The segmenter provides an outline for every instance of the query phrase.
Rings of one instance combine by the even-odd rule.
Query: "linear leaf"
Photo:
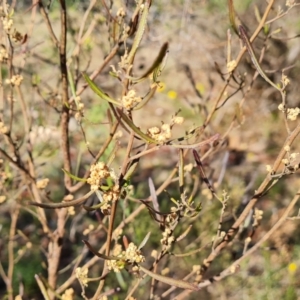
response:
[[[72,174],[66,170],[64,169],[62,169],[64,173],[65,173],[71,178],[74,180],[82,182],[86,182],[87,180],[88,179],[78,177]]]
[[[94,249],[93,248],[88,241],[84,240],[82,240],[91,252],[96,256],[105,260],[119,260],[120,258],[112,256],[108,256],[100,253]]]
[[[129,64],[132,64],[135,54],[139,46],[143,36],[147,23],[147,18],[149,13],[149,9],[151,4],[151,0],[148,0],[147,3],[141,5],[140,8],[142,11],[142,13],[138,27],[133,43],[132,47],[128,56],[127,60]]]
[[[118,110],[118,111],[121,117],[130,128],[142,139],[148,143],[152,143],[157,144],[159,143],[144,133],[137,127],[136,127],[133,123],[128,117],[128,116],[119,109]]]
[[[94,192],[95,191],[90,191],[85,195],[75,200],[68,201],[57,203],[43,203],[33,202],[29,202],[30,205],[38,206],[39,207],[52,209],[63,208],[80,205],[87,201],[87,200]]]
[[[140,244],[138,248],[139,250],[143,248],[147,242],[151,234],[151,232],[148,232],[146,236],[145,236],[143,240]]]
[[[206,184],[210,191],[211,191],[212,195],[214,195],[216,194],[213,187],[209,181],[208,178],[205,173],[204,168],[199,155],[197,151],[195,150],[193,150],[194,159],[195,159],[197,166],[198,169],[200,173],[200,175],[202,179]]]
[[[100,98],[118,106],[122,106],[123,105],[119,102],[111,98],[102,91],[95,83],[92,79],[90,79],[88,75],[84,73],[82,74],[84,78],[88,84],[89,86]]]
[[[156,193],[156,190],[152,179],[149,176],[148,181],[148,182],[150,193],[151,198],[153,206],[156,211],[160,212],[159,204],[158,201]],[[160,221],[161,221],[162,218],[161,217],[159,214],[156,214],[156,219]]]
[[[246,32],[243,26],[241,24],[239,27],[239,31],[242,39],[249,54],[253,63],[257,70],[260,75],[271,85],[276,89],[280,91],[280,88],[277,87],[276,84],[271,81],[266,75],[260,66],[260,65],[256,57],[250,42]]]
[[[154,95],[157,89],[157,85],[155,84],[156,85],[152,85],[150,91],[148,93],[143,99],[137,106],[135,106],[133,110],[138,110],[145,106]]]
[[[233,4],[233,0],[228,0],[229,16],[230,23],[236,34],[239,35],[238,32],[235,20],[235,12]]]
[[[141,76],[137,78],[133,78],[131,79],[133,83],[137,83],[148,77],[152,72],[157,74],[160,72],[163,67],[163,62],[168,52],[168,44],[166,41],[161,48],[157,57],[149,69]],[[155,76],[156,79],[159,76]],[[160,66],[162,65],[162,68]]]
[[[174,279],[169,277],[163,276],[148,270],[140,265],[140,269],[145,273],[156,280],[167,284],[173,286],[184,289],[194,290],[195,291],[199,290],[199,288],[197,286],[197,285],[190,283],[186,281]]]

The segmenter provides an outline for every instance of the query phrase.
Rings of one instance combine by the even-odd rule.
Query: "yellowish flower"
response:
[[[288,272],[292,275],[294,275],[297,270],[297,264],[293,262],[294,263],[290,263],[288,266]]]
[[[172,100],[175,100],[177,97],[177,92],[173,90],[170,90],[167,94],[168,98]]]

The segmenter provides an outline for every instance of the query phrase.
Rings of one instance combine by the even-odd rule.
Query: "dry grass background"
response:
[[[166,122],[180,109],[186,121],[174,131],[174,136],[181,136],[192,127],[201,125],[204,120],[203,107],[210,108],[223,86],[224,81],[216,70],[215,62],[226,73],[227,41],[227,31],[229,27],[227,1],[163,1],[153,1],[147,28],[134,64],[134,74],[140,74],[151,65],[164,41],[169,41],[169,52],[167,64],[160,78],[163,89],[147,104],[146,108],[135,114],[136,124],[143,129]],[[224,177],[216,188],[220,194],[224,188],[230,196],[224,217],[224,230],[229,229],[244,203],[248,201],[267,173],[266,164],[272,164],[279,152],[286,137],[286,132],[281,114],[278,109],[280,95],[258,75],[249,93],[238,92],[219,109],[208,128],[208,132],[224,134],[229,127],[236,112],[236,105],[244,98],[243,121],[232,128],[218,149],[204,161],[209,179],[216,184],[227,156],[228,162]],[[58,148],[60,144],[59,117],[52,106],[60,103],[58,59],[41,16],[37,10],[34,17],[29,6],[18,2],[14,15],[15,26],[23,33],[30,33],[27,43],[16,48],[14,64],[24,77],[22,88],[33,123],[30,137],[35,146],[34,155],[38,176],[50,178],[51,186],[48,190],[53,200],[63,197],[62,155]],[[191,294],[185,299],[296,299],[300,297],[299,275],[299,220],[287,220],[281,228],[258,250],[241,264],[239,272],[220,281],[197,293]],[[289,107],[299,106],[299,39],[294,37],[300,32],[299,7],[295,7],[289,14],[273,23],[270,30],[281,28],[280,32],[266,41],[264,33],[260,33],[254,44],[254,49],[258,55],[265,44],[265,53],[261,64],[273,82],[281,82],[281,69],[293,66],[285,71],[291,82],[287,90]],[[221,204],[211,200],[203,183],[196,194],[203,207],[196,219],[188,220],[186,224],[194,224],[189,237],[174,246],[173,252],[179,254],[203,245],[203,251],[187,258],[172,257],[162,262],[160,269],[170,268],[170,277],[183,278],[192,267],[201,263],[211,250],[211,241],[217,230]],[[15,266],[14,285],[16,292],[22,285],[25,290],[23,299],[41,299],[33,275],[37,273],[45,274],[45,250],[49,240],[43,235],[39,222],[23,210],[16,225],[32,244],[32,249],[27,249]],[[297,173],[283,179],[257,204],[257,208],[264,212],[261,223],[250,242],[254,245],[276,222],[299,187],[300,179]],[[143,158],[136,173],[132,179],[136,199],[149,197],[148,178],[152,177],[155,186],[159,186],[166,178],[178,159],[177,150],[168,147]],[[87,24],[96,23],[93,32],[83,45],[78,71],[92,71],[101,64],[110,50],[108,35],[109,26],[105,22],[106,11],[99,0],[89,17]],[[87,116],[83,126],[90,149],[94,151],[100,147],[108,135],[108,126],[104,124],[108,105],[87,89],[82,96]],[[60,269],[64,268],[83,251],[82,232],[91,224],[100,225],[96,215],[77,208],[75,217],[69,219],[67,224],[66,242],[63,248]],[[124,230],[123,234],[138,244],[151,228],[152,235],[143,251],[146,257],[150,257],[151,251],[159,246],[160,234],[154,226],[147,211],[143,210]],[[74,166],[81,161],[78,173],[81,177],[91,160],[79,126],[74,119],[70,119],[71,159]],[[242,237],[232,242],[231,247],[223,252],[206,274],[205,279],[216,275],[242,255],[244,241]],[[262,14],[267,4],[263,1],[244,1],[236,6],[239,17],[251,34],[258,25],[255,9]],[[68,56],[76,47],[76,34],[79,29],[85,2],[69,1]],[[12,202],[1,203],[1,263],[6,266],[7,242],[10,219],[9,214]],[[108,74],[111,69],[108,65],[95,81],[111,96],[119,95],[122,87]],[[256,69],[246,53],[236,73],[242,75],[246,72],[244,92],[249,85]],[[59,34],[59,5],[54,1],[49,13],[55,31]],[[89,234],[89,241],[96,248],[105,242],[105,234],[102,230]],[[23,135],[22,113],[20,107],[15,113],[15,137]],[[128,201],[118,212],[118,223],[132,211],[137,203]],[[120,140],[120,150],[112,165],[117,170],[122,160],[128,137]],[[135,295],[136,299],[148,299],[149,282],[145,281]],[[232,32],[232,58],[237,56],[242,43]],[[168,211],[171,205],[168,194],[164,192],[159,199],[162,211]],[[186,191],[191,191],[198,172],[192,172],[186,179]],[[15,238],[15,250],[26,248],[26,240],[18,233]],[[113,288],[121,282],[120,278],[110,274],[107,281],[107,287]],[[89,277],[101,276],[102,262],[91,268]],[[268,19],[276,16],[278,5],[285,7],[285,1],[276,1]],[[168,187],[168,193],[173,197],[180,196],[175,184]],[[196,92],[186,72],[188,66],[202,99]],[[59,285],[63,284],[71,274],[69,270],[59,277]],[[141,95],[147,91],[147,82],[137,86],[137,90]],[[123,2],[115,0],[111,10],[114,15]],[[5,299],[6,287],[0,279],[0,295]],[[122,54],[122,48],[110,64],[117,65]],[[157,284],[157,295],[166,290],[166,284]],[[125,299],[126,289],[110,299]],[[291,152],[298,152],[300,148],[297,139]],[[46,211],[49,220],[55,220],[53,211]],[[233,85],[227,88],[228,96],[237,88]],[[80,287],[76,282],[72,286],[80,296]],[[90,283],[87,294],[94,289],[97,283]],[[31,196],[24,192],[21,197],[25,201]],[[129,287],[130,276],[125,274],[124,278]],[[26,157],[26,143],[20,147]],[[193,162],[193,156],[189,154],[186,163]],[[14,191],[4,188],[3,193],[10,194]],[[129,3],[129,11],[133,11],[135,4]],[[85,254],[84,263],[90,258],[89,254]],[[72,72],[77,72],[74,62]],[[175,294],[171,294],[169,299],[175,299]],[[112,149],[107,149],[106,158]]]

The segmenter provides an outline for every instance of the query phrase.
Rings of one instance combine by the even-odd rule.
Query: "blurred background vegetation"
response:
[[[236,57],[242,44],[230,28],[227,1],[162,0],[152,2],[146,31],[133,66],[133,74],[142,74],[152,63],[164,42],[169,41],[168,60],[160,78],[160,88],[145,108],[135,114],[136,125],[143,129],[169,122],[177,111],[186,121],[175,129],[174,136],[182,136],[193,127],[202,125],[205,119],[204,110],[211,107],[224,85],[228,50],[228,30],[232,33],[231,56]],[[223,218],[222,230],[228,230],[267,174],[266,165],[272,165],[287,136],[282,114],[278,109],[280,94],[259,76],[251,83],[255,70],[249,55],[245,55],[236,72],[237,78],[245,78],[244,87],[237,92],[237,85],[229,84],[224,97],[236,93],[218,109],[209,127],[210,131],[222,135],[229,132],[218,148],[203,161],[207,175],[220,196],[225,189],[230,197]],[[59,124],[61,119],[56,109],[61,109],[59,57],[38,8],[34,15],[32,1],[15,1],[14,26],[23,34],[28,34],[28,42],[15,47],[13,66],[24,78],[21,87],[32,122],[29,138],[34,147],[33,152],[37,177],[51,179],[46,191],[54,201],[60,201],[64,196]],[[281,228],[258,250],[241,264],[239,272],[209,286],[199,292],[190,294],[188,299],[299,299],[300,232],[297,220],[287,220]],[[174,255],[162,260],[159,270],[169,270],[168,276],[182,278],[196,265],[200,265],[211,251],[212,241],[217,233],[222,206],[220,202],[212,200],[208,189],[195,168],[186,176],[185,187],[188,195],[196,185],[195,202],[202,205],[202,211],[194,218],[187,219],[175,229],[175,237],[192,225],[190,233],[170,250]],[[91,2],[68,0],[68,18],[67,54],[70,72],[79,80],[78,87],[84,84],[79,72],[91,72],[102,64],[114,45],[107,9],[114,17],[120,7],[127,7],[127,16],[131,15],[136,6],[135,1],[104,1],[96,1],[86,23],[92,30],[81,46],[80,56],[76,55],[77,37],[83,16]],[[261,65],[273,82],[280,82],[283,68],[291,83],[287,89],[289,107],[300,106],[299,94],[300,48],[298,37],[300,31],[299,8],[295,7],[260,33],[253,46],[258,56],[263,52]],[[14,285],[15,296],[24,288],[24,299],[42,299],[34,275],[39,274],[46,277],[46,250],[49,242],[39,222],[26,206],[21,208],[14,243],[15,258]],[[91,90],[86,90],[81,97],[85,107],[85,116],[81,128],[73,116],[69,123],[72,166],[80,178],[89,167],[92,159],[88,149],[95,154],[108,137],[107,112],[109,105],[96,96]],[[60,261],[59,287],[70,277],[76,257],[83,253],[83,264],[92,257],[83,244],[81,239],[88,239],[95,248],[99,248],[107,239],[102,222],[104,215],[77,208],[75,216],[70,216],[66,224],[66,234]],[[177,150],[169,147],[143,157],[131,181],[133,199],[120,203],[115,224],[121,223],[140,203],[136,200],[149,198],[148,178],[152,178],[156,188],[163,183],[178,161]],[[258,203],[256,208],[263,211],[263,217],[251,240],[250,248],[273,226],[299,187],[300,179],[297,173],[280,180]],[[22,189],[21,179],[15,168],[2,157],[1,171],[3,175],[1,181],[2,193],[8,200],[1,204],[0,216],[1,224],[1,262],[4,270],[8,268],[7,247],[11,220],[10,211],[16,199],[21,203],[30,200],[32,196]],[[150,230],[151,236],[142,250],[149,266],[154,260],[151,256],[152,250],[160,247],[161,232],[145,208],[123,230],[122,234],[138,245]],[[204,277],[209,278],[221,272],[242,255],[249,230],[245,229],[214,262]],[[251,35],[257,26],[267,4],[263,1],[234,1],[238,17]],[[109,73],[112,65],[117,66],[125,50],[122,45],[117,54],[95,80],[107,94],[117,98],[123,87]],[[110,273],[106,280],[107,290],[121,287],[110,299],[124,299],[135,277],[123,270],[120,274]],[[27,143],[23,141],[24,127],[21,105],[17,104],[14,114],[14,136],[25,159]],[[179,199],[180,193],[177,182],[170,184],[158,198],[161,212],[168,212],[173,205],[171,198]],[[60,1],[44,1],[55,33],[59,36]],[[119,140],[119,149],[111,167],[118,171],[125,153],[128,136],[124,135]],[[149,299],[150,278],[143,281],[135,293],[136,299]],[[100,277],[104,262],[98,261],[89,271],[89,277]],[[268,19],[276,17],[279,7],[286,11],[285,1],[276,1]],[[238,104],[244,100],[241,120],[231,127]],[[55,228],[55,211],[46,210],[50,228]],[[90,298],[99,284],[95,281],[89,283],[86,294]],[[135,87],[139,94],[145,94],[149,83],[141,83]],[[0,298],[6,299],[6,285],[0,277]],[[72,285],[77,295],[74,299],[80,299],[81,288],[76,280]],[[107,161],[114,148],[110,145],[101,160]],[[156,291],[157,296],[167,289],[165,284],[158,284]],[[200,248],[200,252],[184,257],[175,256]],[[2,64],[2,80],[8,77],[8,68]],[[193,156],[189,152],[185,164],[194,163]],[[293,152],[299,151],[299,141],[295,142]],[[94,226],[87,236],[83,234],[90,225]],[[96,196],[92,196],[88,204],[96,202]],[[4,119],[9,117],[9,112],[4,110]],[[203,154],[209,149],[205,148],[199,152]]]

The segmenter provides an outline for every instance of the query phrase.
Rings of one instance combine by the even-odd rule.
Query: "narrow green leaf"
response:
[[[142,139],[146,142],[149,143],[158,144],[158,142],[150,137],[144,133],[138,128],[134,125],[132,121],[128,118],[128,116],[119,109],[118,110],[118,111],[121,117],[130,128]]]
[[[147,242],[150,237],[151,233],[152,232],[148,232],[144,239],[143,240],[140,244],[138,248],[139,250],[143,248]]]
[[[67,171],[68,170],[62,169],[64,173],[65,173],[71,178],[74,180],[82,182],[86,182],[87,180],[88,179],[81,178],[74,175]]]
[[[250,42],[245,30],[243,26],[241,24],[239,27],[240,35],[250,56],[252,61],[258,72],[266,81],[276,89],[280,91],[280,88],[268,78],[261,68],[259,63],[256,57]]]
[[[96,256],[105,260],[120,260],[120,258],[112,256],[108,256],[100,253],[94,249],[93,248],[88,241],[84,240],[82,240],[91,252]]]
[[[196,284],[193,284],[183,280],[179,280],[161,275],[158,274],[148,270],[140,265],[141,266],[139,266],[142,271],[151,277],[155,279],[160,282],[166,283],[166,284],[180,288],[185,289],[196,291],[199,290],[199,289]]]
[[[163,57],[162,58],[161,64],[160,62],[159,65],[154,69],[153,74],[153,82],[158,83],[158,78],[161,74],[166,64],[168,56],[169,50],[168,52],[168,47]]]
[[[83,76],[86,81],[91,89],[101,98],[109,102],[118,106],[122,106],[123,105],[119,102],[111,98],[102,91],[95,83],[92,79],[90,79],[88,75],[84,73],[83,72]]]
[[[157,89],[157,85],[155,84],[153,84],[149,92],[137,106],[135,106],[133,110],[138,110],[145,106],[154,95]]]
[[[39,207],[51,209],[64,208],[73,206],[77,206],[82,204],[87,201],[87,200],[94,192],[95,191],[90,191],[85,195],[75,200],[62,202],[58,203],[43,203],[33,202],[29,202],[30,205],[38,206]]]
[[[110,75],[115,78],[119,78],[119,76],[116,72],[110,71],[109,74]]]
[[[140,10],[142,10],[142,14],[139,22],[138,27],[133,43],[132,47],[128,56],[127,60],[129,64],[132,64],[134,57],[142,39],[147,23],[147,18],[149,13],[149,9],[151,4],[151,0],[148,0],[147,3],[143,4],[140,5]]]
[[[103,202],[92,206],[87,206],[83,205],[83,208],[87,211],[92,211],[96,210],[100,208],[105,204]]]
[[[239,35],[238,32],[235,20],[235,12],[233,4],[233,0],[228,0],[229,16],[230,23],[234,31],[237,35]]]
[[[261,16],[257,5],[255,5],[254,8],[254,13],[258,23],[258,25],[261,21]]]
[[[102,195],[100,191],[98,190],[96,190],[95,193],[100,203],[104,202],[103,201]]]
[[[160,50],[158,55],[153,63],[149,69],[141,76],[137,78],[133,78],[131,79],[133,83],[137,83],[148,77],[151,73],[153,73],[154,81],[155,82],[161,71],[164,66],[163,62],[168,52],[168,42],[164,43]]]
[[[129,168],[124,176],[124,180],[126,181],[130,180],[130,179],[132,175],[136,169],[137,166],[139,162],[139,158],[135,160],[133,160],[133,161]]]
[[[12,8],[9,13],[8,16],[10,18],[12,18],[14,14],[14,9]]]

